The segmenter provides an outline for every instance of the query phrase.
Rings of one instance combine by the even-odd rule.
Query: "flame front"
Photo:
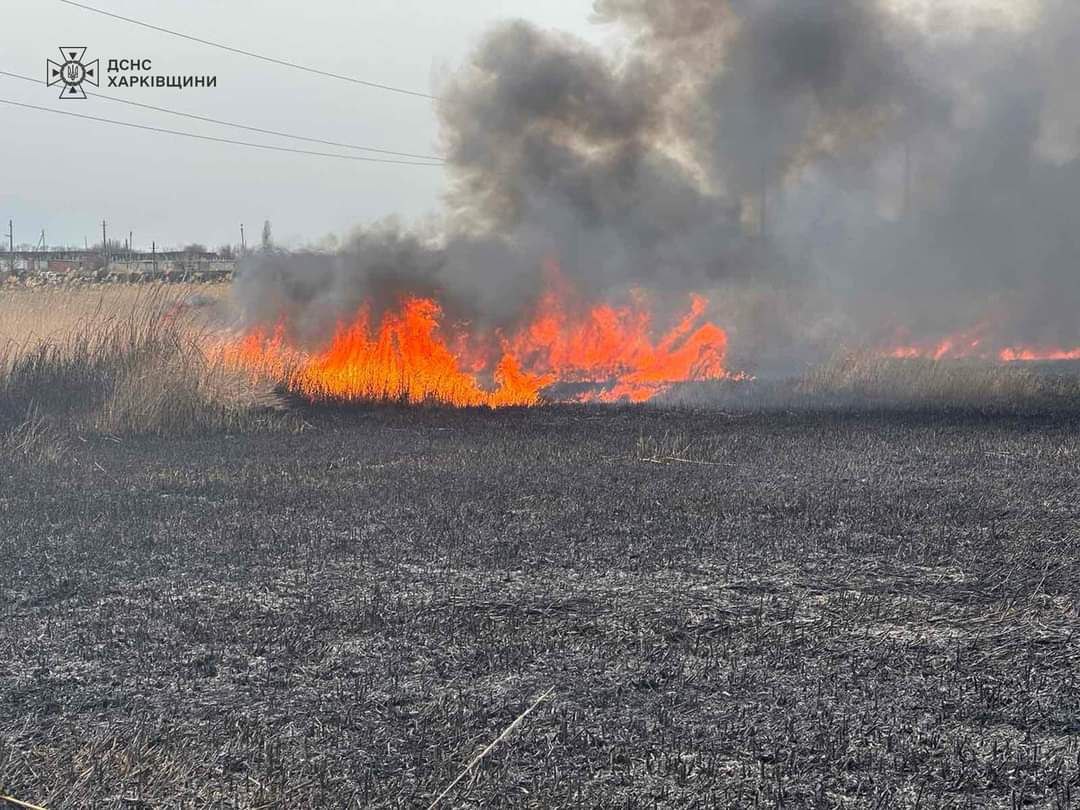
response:
[[[1080,360],[1080,347],[1070,349],[1027,346],[1005,348],[1000,351],[998,357],[1003,362],[1016,362],[1065,361]]]
[[[723,379],[728,376],[725,364],[728,337],[723,329],[703,320],[709,303],[703,296],[692,296],[688,311],[659,340],[652,340],[652,317],[642,294],[626,307],[597,304],[575,319],[564,304],[564,293],[550,292],[539,301],[532,318],[516,331],[477,334],[464,325],[443,323],[443,311],[436,300],[410,296],[374,323],[368,307],[363,307],[351,322],[339,325],[327,345],[312,352],[298,349],[287,341],[288,324],[282,320],[272,331],[256,329],[221,348],[220,357],[230,365],[281,383],[286,389],[313,401],[397,401],[415,404],[431,402],[467,407],[533,406],[540,403],[543,391],[556,383],[585,384],[592,389],[570,397],[579,401],[644,402],[682,381]]]
[[[881,351],[884,355],[900,359],[964,360],[995,361],[1005,363],[1062,361],[1080,360],[1080,347],[1063,347],[1032,345],[1002,345],[1001,341],[993,340],[990,336],[993,330],[989,323],[981,323],[972,328],[937,339],[915,341],[906,337],[906,332]]]

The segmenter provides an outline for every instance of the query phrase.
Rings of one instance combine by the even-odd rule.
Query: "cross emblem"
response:
[[[99,87],[99,60],[84,63],[83,58],[87,49],[86,47],[61,46],[59,50],[64,61],[58,62],[47,59],[47,73],[46,80],[47,86],[62,84],[60,99],[86,99],[86,94],[82,87],[84,81]]]

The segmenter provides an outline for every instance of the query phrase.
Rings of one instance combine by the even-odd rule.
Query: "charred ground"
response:
[[[454,806],[686,806],[1071,807],[1080,789],[1080,685],[1076,582],[1080,569],[1077,418],[1060,415],[1027,418],[907,413],[726,413],[573,407],[494,412],[385,408],[307,414],[304,432],[74,442],[58,462],[11,465],[0,477],[0,789],[51,808],[426,806],[475,754],[549,686],[555,692],[448,797]]]

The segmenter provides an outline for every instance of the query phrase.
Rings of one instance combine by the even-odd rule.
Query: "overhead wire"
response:
[[[111,12],[73,0],[58,0],[59,2],[88,11],[116,19],[138,26],[237,54],[321,76],[405,95],[437,101],[437,97],[431,94],[349,76],[317,68],[235,47],[204,38],[180,32],[175,30]]]
[[[302,149],[238,140],[128,122],[64,110],[46,107],[0,98],[0,103],[22,108],[62,115],[162,134],[167,134],[201,140],[273,151],[362,162],[402,165],[438,167],[444,165],[440,162],[410,161],[345,154]]]
[[[89,91],[84,89],[86,95],[145,109],[209,123],[265,134],[313,143],[381,154],[412,158],[425,161],[442,161],[438,156],[379,148],[300,135],[184,112],[102,93]],[[0,70],[0,76],[18,79],[43,85],[47,82],[32,77],[3,70]]]

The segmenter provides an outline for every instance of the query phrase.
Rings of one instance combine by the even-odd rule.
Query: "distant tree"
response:
[[[269,220],[265,220],[262,231],[262,251],[269,251],[273,249],[273,244],[271,224]]]
[[[205,245],[198,243],[192,243],[183,248],[183,253],[190,255],[205,254],[208,252]]]
[[[217,253],[220,258],[228,260],[233,260],[236,256],[236,252],[233,246],[228,244],[226,244],[219,247]]]

